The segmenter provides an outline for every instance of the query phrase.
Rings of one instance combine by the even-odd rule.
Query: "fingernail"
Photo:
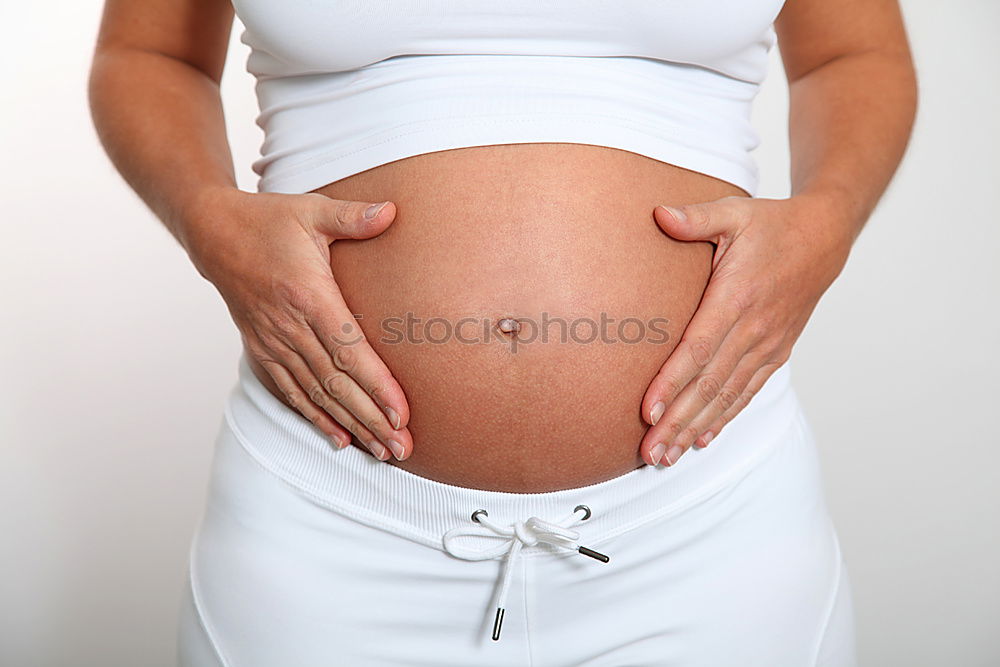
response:
[[[388,202],[388,201],[377,204],[373,204],[367,208],[364,214],[365,219],[370,220],[377,216],[379,212]]]
[[[655,403],[650,412],[650,418],[652,426],[656,424],[662,415],[665,409],[665,405],[661,400]]]
[[[399,430],[400,424],[400,418],[398,414],[395,410],[390,407],[386,406],[385,408],[385,412],[395,430]]]
[[[379,442],[373,442],[368,444],[368,446],[373,455],[381,461],[384,461],[388,459],[390,455],[389,450]]]
[[[679,458],[683,452],[683,448],[679,445],[674,444],[667,452],[664,460],[667,466],[673,465]]]
[[[703,442],[703,446],[707,446],[714,437],[714,434],[710,431],[708,431],[703,434],[702,438]]]
[[[666,447],[663,443],[659,443],[650,449],[650,457],[653,462],[654,466],[658,464],[664,453],[666,449]]]
[[[350,444],[350,440],[343,438],[339,436],[334,436],[333,439],[335,445],[338,449],[342,449]]]
[[[392,439],[388,439],[388,447],[392,450],[393,454],[397,460],[403,460],[404,453],[404,449],[403,445]]]
[[[668,206],[662,205],[660,206],[666,210],[680,222],[684,222],[686,220],[686,216],[683,212],[678,209]]]

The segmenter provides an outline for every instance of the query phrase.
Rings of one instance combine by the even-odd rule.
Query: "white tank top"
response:
[[[570,142],[619,148],[713,176],[756,194],[759,173],[751,152],[759,142],[750,120],[752,102],[767,72],[769,52],[776,40],[773,23],[785,0],[333,0],[232,0],[245,29],[240,40],[252,48],[245,67],[255,77],[260,112],[256,122],[266,133],[259,158],[252,165],[261,192],[302,193],[385,163],[423,153],[470,146],[539,142]]]

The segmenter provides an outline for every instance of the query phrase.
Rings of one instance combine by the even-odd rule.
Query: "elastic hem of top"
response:
[[[352,445],[339,451],[317,427],[269,393],[252,372],[243,353],[238,360],[239,378],[225,405],[225,422],[244,450],[264,468],[318,504],[357,521],[443,551],[442,534],[458,525],[471,525],[471,512],[485,508],[494,522],[516,521],[535,516],[552,521],[573,511],[574,506],[585,503],[592,511],[592,517],[575,528],[586,534],[586,543],[593,546],[701,501],[762,463],[800,428],[801,408],[791,382],[788,362],[777,370],[748,404],[705,449],[692,448],[670,468],[643,466],[606,481],[581,487],[541,493],[514,493],[461,487],[426,478],[378,460]],[[525,557],[553,553],[543,545],[535,545],[524,549]],[[469,537],[471,547],[492,545],[488,537]]]
[[[258,181],[259,192],[301,194],[390,162],[418,155],[468,147],[532,143],[572,143],[620,149],[713,177],[741,188],[752,197],[757,195],[759,173],[755,160],[748,154],[743,164],[705,151],[710,142],[706,136],[682,141],[663,136],[665,129],[679,135],[684,131],[680,128],[653,128],[608,114],[560,111],[552,116],[538,112],[530,114],[461,115],[450,117],[415,120],[358,141],[351,149],[324,153],[283,168],[266,170],[259,160],[254,168],[264,174]]]

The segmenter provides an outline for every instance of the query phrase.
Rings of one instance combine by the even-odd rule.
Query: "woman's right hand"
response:
[[[252,193],[233,188],[206,193],[193,220],[186,221],[186,247],[197,270],[219,290],[242,337],[247,353],[266,369],[288,403],[342,448],[351,443],[351,433],[383,462],[391,453],[400,461],[412,453],[412,438],[406,427],[409,415],[403,390],[366,339],[339,290],[331,270],[329,245],[339,239],[367,239],[382,233],[395,218],[395,204],[387,203],[379,210],[369,202],[341,201],[316,193],[296,194]]]

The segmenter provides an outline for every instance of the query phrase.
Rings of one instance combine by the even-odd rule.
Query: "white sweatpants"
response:
[[[492,666],[850,667],[856,665],[851,589],[835,531],[826,507],[813,435],[792,386],[788,363],[776,372],[748,406],[704,449],[690,449],[673,467],[643,467],[600,484],[534,495],[485,491],[443,484],[386,464],[354,447],[337,451],[313,425],[270,395],[240,358],[238,382],[228,400],[217,442],[207,507],[191,548],[189,587],[184,592],[179,635],[180,664],[185,667]]]

